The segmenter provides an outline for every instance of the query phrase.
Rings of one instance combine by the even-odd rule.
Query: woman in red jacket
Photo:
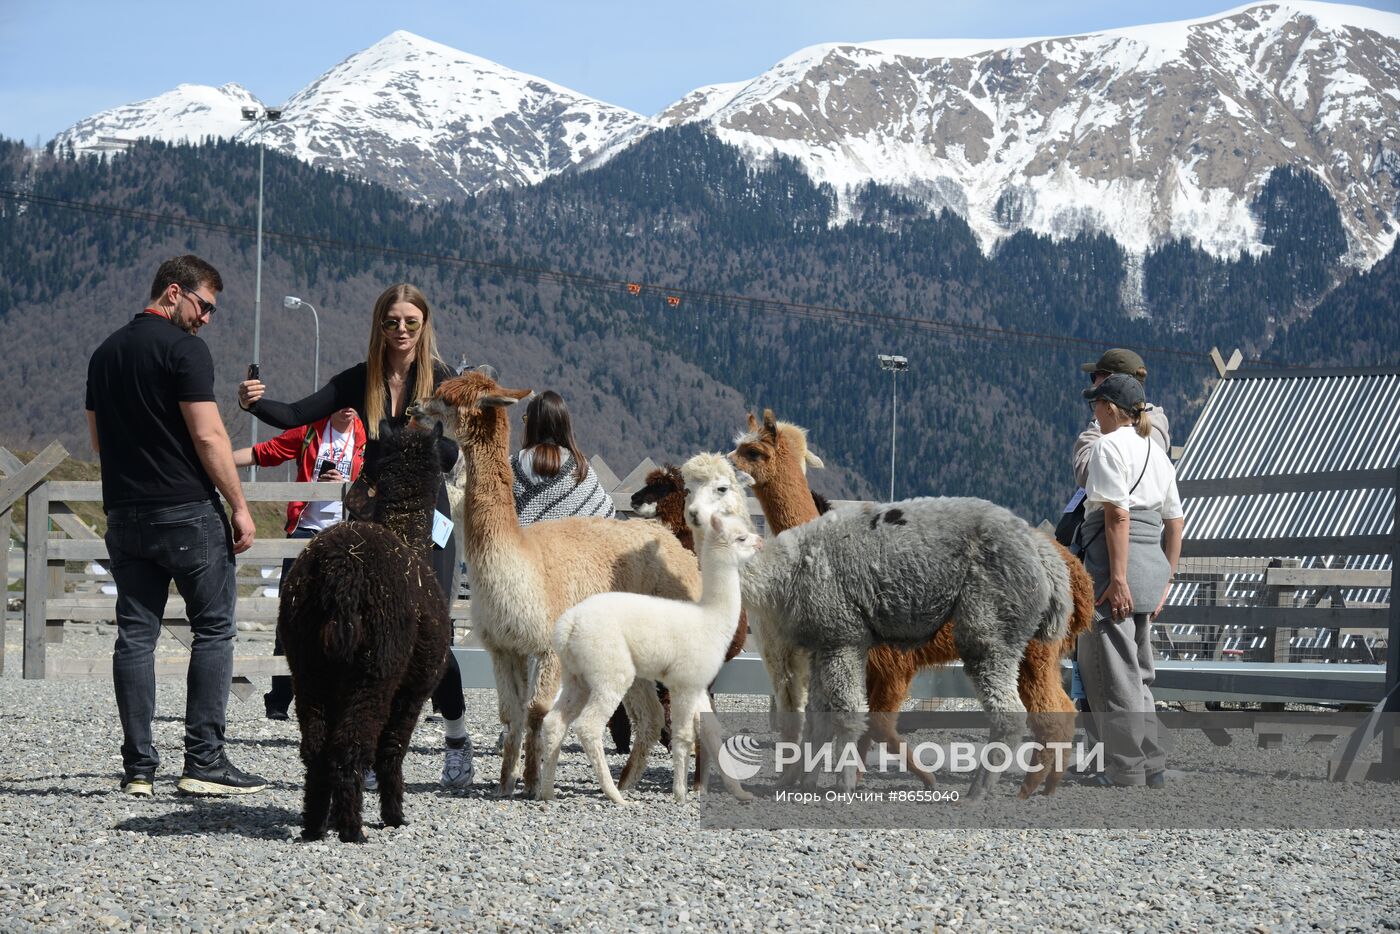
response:
[[[291,429],[272,439],[234,452],[236,466],[270,467],[297,459],[297,482],[317,481],[352,482],[359,474],[363,461],[367,436],[362,423],[353,408],[347,406],[310,425]],[[308,538],[340,522],[343,518],[341,500],[288,503],[286,530],[287,538]],[[264,697],[266,715],[269,719],[286,720],[293,694],[290,676],[273,676],[271,689]],[[282,576],[285,580],[294,559],[289,557],[283,561]],[[282,647],[279,640],[274,647],[274,655],[282,655]]]

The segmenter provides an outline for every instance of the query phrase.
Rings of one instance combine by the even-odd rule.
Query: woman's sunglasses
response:
[[[415,318],[411,319],[386,318],[381,320],[380,325],[382,330],[386,332],[392,332],[398,330],[401,323],[403,328],[410,333],[418,331],[422,326],[424,320]]]

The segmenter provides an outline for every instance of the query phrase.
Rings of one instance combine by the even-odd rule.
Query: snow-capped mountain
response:
[[[286,102],[280,122],[266,124],[264,143],[305,161],[374,181],[427,200],[457,197],[495,187],[533,184],[580,161],[631,126],[644,123],[642,116],[404,31],[397,31],[332,68]],[[98,137],[151,137],[168,141],[195,140],[207,135],[256,140],[257,127],[241,120],[241,106],[259,104],[247,91],[232,84],[219,89],[184,84],[166,95],[94,115],[57,136],[60,146],[71,139],[78,148],[90,147]]]
[[[267,143],[311,163],[332,167],[430,199],[473,194],[492,187],[532,184],[573,165],[643,118],[630,111],[594,100],[562,87],[400,30],[331,69],[287,102],[282,121],[267,129]]]
[[[206,137],[233,138],[247,128],[240,114],[243,107],[261,105],[253,94],[238,84],[230,83],[218,88],[203,85],[181,84],[174,89],[158,96],[98,113],[79,122],[58,135],[55,141],[61,146],[71,142],[78,151],[106,148],[110,141],[153,138],[168,142],[197,142]]]
[[[396,32],[331,69],[286,103],[282,120],[266,129],[266,144],[307,161],[388,185],[426,201],[533,183],[570,168],[597,165],[658,128],[701,121],[757,159],[781,152],[799,160],[815,180],[832,183],[844,203],[868,181],[887,184],[964,215],[987,249],[1020,228],[1065,237],[1083,230],[1107,231],[1132,252],[1181,236],[1220,256],[1264,249],[1248,202],[1274,166],[1289,165],[1314,172],[1337,200],[1350,238],[1350,262],[1366,267],[1393,247],[1400,219],[1400,15],[1365,8],[1299,0],[1248,6],[1209,18],[1068,37],[1002,40],[913,40],[827,44],[799,51],[751,81],[701,87],[650,119],[406,32]],[[255,138],[238,110],[258,103],[244,88],[182,85],[166,95],[92,116],[57,137],[83,149],[101,137],[194,139],[210,135]]]
[[[1400,196],[1400,15],[1359,7],[1289,0],[1243,8],[1209,18],[1070,37],[1008,40],[895,41],[822,45],[800,51],[749,82],[698,89],[652,119],[654,127],[707,121],[720,137],[757,156],[781,152],[799,160],[815,180],[830,182],[844,197],[870,180],[891,185],[964,215],[987,247],[1020,228],[1065,237],[1082,230],[1106,230],[1132,251],[1181,236],[1220,256],[1261,248],[1248,200],[1275,165],[1291,165],[1313,171],[1333,193],[1348,231],[1352,262],[1368,266],[1394,246]]]

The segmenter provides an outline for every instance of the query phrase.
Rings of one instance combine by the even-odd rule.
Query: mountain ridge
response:
[[[834,223],[850,217],[861,188],[872,183],[902,191],[933,209],[949,208],[967,219],[986,253],[1021,229],[1060,238],[1105,230],[1133,256],[1181,237],[1219,258],[1268,252],[1248,206],[1275,166],[1289,165],[1314,173],[1342,208],[1350,265],[1365,269],[1394,247],[1400,201],[1400,14],[1307,0],[1246,5],[1207,17],[1068,36],[1021,39],[930,39],[818,44],[794,52],[751,80],[699,87],[649,119],[400,29],[331,68],[286,103],[283,122],[267,126],[265,143],[311,163],[376,181],[428,202],[532,185],[563,172],[591,170],[662,128],[701,121],[754,160],[795,157],[816,183],[831,183],[841,205]],[[229,123],[198,133],[190,120],[163,125],[159,115],[145,125],[156,138],[217,136]],[[100,113],[60,135],[60,145],[104,136]],[[139,129],[130,104],[113,125]],[[237,137],[252,142],[256,129],[244,125]]]

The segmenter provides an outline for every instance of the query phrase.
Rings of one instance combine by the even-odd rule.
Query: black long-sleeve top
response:
[[[371,430],[365,411],[367,380],[367,363],[361,362],[332,376],[325,386],[295,402],[287,403],[270,400],[265,397],[248,408],[260,421],[283,430],[310,424],[345,407],[353,407],[366,427]],[[455,465],[459,453],[456,441],[445,436],[440,446],[444,473],[450,471]],[[455,375],[453,370],[445,364],[434,363],[434,389],[443,381]],[[371,439],[366,446],[365,465],[370,467],[378,458],[378,443]],[[396,429],[407,423],[407,415],[387,416],[389,425]],[[417,366],[416,361],[409,369],[405,382],[406,387],[416,386]],[[386,379],[382,386],[385,413],[391,411],[389,389]]]

